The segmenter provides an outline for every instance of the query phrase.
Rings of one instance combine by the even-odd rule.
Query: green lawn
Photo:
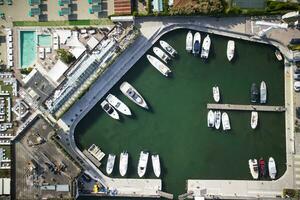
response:
[[[92,20],[78,20],[70,21],[66,20],[62,21],[48,21],[44,22],[34,21],[14,21],[13,24],[15,26],[80,26],[99,25],[111,25],[113,24],[111,20],[107,18],[100,18],[102,19]]]
[[[1,92],[2,91],[8,91],[11,95],[12,93],[12,86],[10,85],[6,85],[2,82],[4,81],[0,81]]]

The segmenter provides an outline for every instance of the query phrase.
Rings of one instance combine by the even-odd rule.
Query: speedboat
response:
[[[119,120],[119,115],[117,111],[105,100],[101,103],[101,105],[102,109],[111,117],[114,119]]]
[[[233,59],[235,50],[235,42],[233,40],[229,40],[227,46],[227,57],[230,62],[232,59]]]
[[[134,87],[127,82],[123,82],[120,87],[121,92],[126,96],[132,101],[138,105],[146,109],[148,109],[147,103],[146,103],[144,99],[138,92]]]
[[[170,60],[170,58],[164,51],[157,47],[153,47],[153,51],[160,59],[166,63]]]
[[[258,112],[254,111],[252,111],[251,114],[251,128],[254,129],[257,127],[258,121]]]
[[[107,161],[106,170],[107,174],[110,175],[112,173],[114,166],[116,156],[112,154],[109,154]]]
[[[276,58],[280,61],[283,59],[281,52],[278,50],[276,50],[275,53]]]
[[[201,53],[201,58],[207,59],[208,58],[211,44],[211,40],[208,34],[204,39],[203,41]]]
[[[265,103],[267,102],[267,89],[266,84],[263,80],[260,85],[260,103],[264,104]]]
[[[220,96],[219,87],[218,86],[214,86],[213,89],[213,97],[216,103],[217,101],[217,104],[220,100]]]
[[[221,122],[221,111],[215,111],[215,128],[218,129],[220,128]]]
[[[141,151],[138,164],[138,173],[139,177],[143,177],[145,174],[147,167],[148,160],[149,154],[149,152],[147,152]]]
[[[128,164],[128,153],[125,151],[123,151],[120,155],[119,171],[121,176],[125,176],[127,172]]]
[[[201,40],[201,36],[199,32],[196,32],[193,39],[193,47],[192,52],[194,55],[198,55],[200,53],[201,45],[200,46]]]
[[[255,83],[253,83],[251,87],[251,101],[252,103],[256,103],[258,101],[259,93],[258,89]]]
[[[265,162],[263,158],[260,158],[259,161],[259,167],[260,175],[261,177],[265,177],[266,175],[266,169]]]
[[[229,117],[227,113],[225,112],[223,112],[222,115],[222,123],[223,129],[224,131],[229,130],[231,129]]]
[[[187,34],[186,39],[186,50],[189,52],[191,52],[193,48],[193,35],[191,31],[190,30]]]
[[[156,177],[160,177],[161,171],[160,162],[159,155],[157,154],[155,155],[153,155],[151,156],[153,168],[154,173]]]
[[[173,57],[175,57],[175,56],[177,53],[177,51],[170,45],[166,42],[162,40],[159,41],[159,42],[162,48],[169,54]]]
[[[171,72],[171,71],[165,64],[155,57],[150,55],[147,55],[147,58],[152,65],[162,74],[167,77],[168,77]]]
[[[277,173],[275,161],[272,157],[270,157],[268,163],[268,167],[269,175],[271,179],[275,179]]]
[[[207,117],[208,128],[209,127],[214,127],[215,123],[215,115],[213,111],[211,110],[209,110]]]
[[[108,97],[107,95],[106,99],[110,105],[112,105],[115,109],[124,114],[130,116],[131,114],[131,112],[128,106],[125,104],[115,96],[111,94],[108,94]]]
[[[258,168],[258,164],[256,159],[249,159],[248,163],[249,165],[250,172],[253,178],[254,179],[258,179],[259,173]]]

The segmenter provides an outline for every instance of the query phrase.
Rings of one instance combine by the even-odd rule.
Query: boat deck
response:
[[[274,112],[283,112],[287,109],[283,106],[276,106],[258,105],[247,105],[229,104],[212,104],[208,103],[207,105],[207,109],[218,110],[229,110],[246,111],[257,111]]]

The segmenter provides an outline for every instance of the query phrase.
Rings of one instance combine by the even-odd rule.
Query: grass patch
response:
[[[8,91],[10,95],[11,93],[12,95],[12,86],[10,85],[5,85],[3,81],[0,81],[0,88],[1,86],[0,91]]]
[[[13,26],[80,26],[99,25],[111,25],[113,24],[111,20],[107,18],[100,18],[102,19],[90,20],[76,20],[70,21],[66,20],[62,21],[47,21],[43,22],[35,21],[15,21],[13,22]]]

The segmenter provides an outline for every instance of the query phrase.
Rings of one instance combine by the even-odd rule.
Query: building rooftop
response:
[[[119,14],[131,14],[132,9],[131,2],[130,0],[114,0],[114,13],[118,15]]]

